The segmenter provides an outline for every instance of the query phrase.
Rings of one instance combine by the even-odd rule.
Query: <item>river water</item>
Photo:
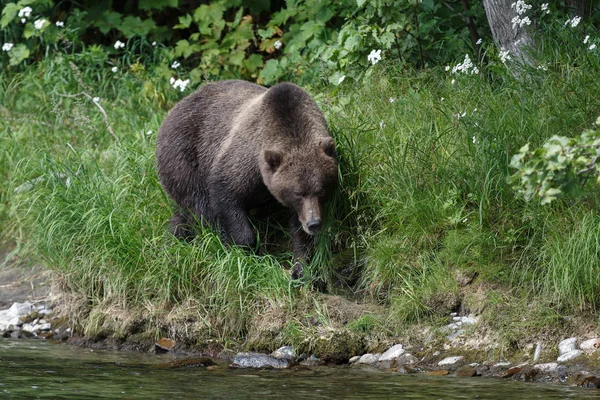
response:
[[[174,356],[87,349],[60,343],[52,343],[39,340],[18,340],[0,339],[0,398],[29,399],[128,399],[132,398],[149,399],[308,399],[483,399],[600,399],[600,391],[559,385],[526,383],[490,378],[429,377],[422,375],[401,375],[342,366],[279,370],[206,369],[199,367],[160,368],[159,366],[175,360]]]

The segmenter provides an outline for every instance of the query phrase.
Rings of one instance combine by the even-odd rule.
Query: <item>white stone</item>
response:
[[[294,350],[291,346],[283,346],[271,353],[271,357],[272,356],[279,359],[293,360],[296,358],[296,354]],[[48,331],[50,328],[50,324],[46,324],[48,325]],[[40,328],[43,330],[45,329]]]
[[[464,324],[468,325],[472,325],[476,324],[479,320],[479,318],[471,315],[464,317],[461,318],[461,322]]]
[[[454,357],[449,357],[445,358],[439,362],[438,361],[438,366],[448,366],[456,364],[464,359],[464,356],[452,356]]]
[[[46,323],[37,325],[38,326],[40,331],[47,331],[51,330],[51,324],[49,323]]]
[[[557,358],[557,362],[564,362],[569,361],[578,357],[583,354],[583,350],[578,350],[576,349],[561,355]]]
[[[379,359],[380,354],[375,354],[367,353],[360,357],[360,358],[357,362],[357,364],[366,364],[370,365],[376,363]]]
[[[455,321],[461,321],[462,317],[460,317],[456,316],[452,318],[454,322]]]
[[[450,314],[451,317],[456,317],[457,315],[457,313],[455,312],[453,312],[451,313]]]
[[[23,324],[22,328],[24,331],[33,333],[36,332],[36,328],[39,332],[38,325],[35,325],[28,323],[24,324]]]
[[[450,323],[452,324],[448,324],[446,327],[451,330],[455,330],[458,329],[458,325],[454,323]]]
[[[355,356],[349,359],[349,363],[352,364],[358,361],[361,357],[362,356]]]
[[[542,348],[542,344],[538,342],[536,345],[535,352],[534,351],[533,361],[534,363],[538,361],[540,357]]]
[[[10,308],[9,310],[9,314],[14,317],[14,316],[18,317],[27,315],[33,311],[33,306],[32,304],[28,302],[20,303],[15,302]]]
[[[402,344],[396,344],[390,348],[386,351],[380,356],[379,361],[389,361],[393,360],[397,358],[406,352],[406,350],[404,349]]]
[[[580,347],[580,349],[587,353],[592,353],[597,350],[596,344],[600,345],[600,339],[596,338],[593,338],[582,342],[579,347]]]
[[[495,363],[493,367],[495,368],[506,367],[512,365],[510,362],[497,362],[499,363]]]
[[[542,372],[554,372],[559,366],[559,364],[555,362],[550,362],[552,363],[537,364],[532,367]]]
[[[469,367],[475,368],[479,366],[481,364],[476,362],[475,362],[468,365],[471,366]]]
[[[560,342],[558,346],[560,356],[561,355],[562,355],[570,352],[577,349],[576,348],[577,337],[571,337]]]
[[[410,365],[415,364],[419,361],[418,358],[413,355],[409,353],[406,353],[397,358],[397,364],[400,365]]]

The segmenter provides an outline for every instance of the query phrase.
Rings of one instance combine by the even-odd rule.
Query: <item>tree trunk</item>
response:
[[[527,52],[527,48],[531,48],[534,44],[532,39],[527,30],[528,25],[513,27],[513,18],[518,17],[523,18],[527,16],[527,12],[519,15],[514,7],[510,7],[516,0],[483,0],[483,4],[486,11],[486,14],[493,37],[498,46],[504,51],[508,51],[511,60],[531,65],[532,61]]]
[[[585,19],[590,16],[591,8],[591,0],[566,0],[566,4],[569,9],[571,15],[581,17]]]

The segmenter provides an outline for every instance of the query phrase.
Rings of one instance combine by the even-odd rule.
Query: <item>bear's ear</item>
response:
[[[278,169],[281,164],[283,156],[281,155],[283,154],[278,151],[274,150],[265,150],[263,153],[263,158],[269,169],[271,173],[274,173]]]
[[[321,140],[321,146],[326,155],[335,159],[336,153],[335,143],[332,137],[327,137]]]

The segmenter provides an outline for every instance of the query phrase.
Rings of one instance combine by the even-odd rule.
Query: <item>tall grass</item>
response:
[[[88,331],[98,330],[108,314],[99,311],[111,306],[146,309],[146,318],[159,320],[175,308],[193,308],[192,317],[202,326],[206,337],[224,340],[245,338],[255,317],[275,308],[291,317],[298,302],[314,295],[313,304],[301,310],[327,320],[316,294],[316,289],[386,306],[389,325],[443,315],[460,307],[465,291],[457,276],[475,276],[474,286],[491,284],[502,294],[491,296],[490,304],[509,300],[511,292],[527,293],[525,301],[542,301],[548,308],[559,304],[565,311],[596,310],[600,289],[597,199],[591,185],[580,199],[565,199],[562,204],[542,206],[518,199],[507,183],[510,156],[528,141],[535,147],[554,134],[575,135],[597,118],[600,108],[599,56],[580,49],[580,37],[567,37],[569,47],[543,40],[539,62],[548,69],[528,68],[515,75],[504,64],[491,62],[484,74],[455,76],[441,68],[424,71],[407,71],[393,65],[383,66],[365,82],[344,81],[338,88],[316,82],[310,89],[320,101],[338,145],[341,185],[328,206],[328,217],[304,282],[292,282],[286,270],[291,253],[274,238],[288,234],[276,215],[256,225],[264,245],[255,253],[222,245],[215,233],[203,230],[192,243],[180,242],[166,232],[172,206],[158,183],[154,163],[154,140],[162,119],[179,94],[157,77],[160,73],[136,64],[128,71],[115,74],[98,64],[106,61],[93,48],[76,55],[44,60],[15,76],[0,71],[0,145],[0,176],[6,184],[0,187],[2,238],[16,239],[26,252],[58,272],[66,287],[86,300]],[[82,92],[98,97],[119,142],[109,134],[102,113]],[[294,332],[309,331],[295,326]]]

